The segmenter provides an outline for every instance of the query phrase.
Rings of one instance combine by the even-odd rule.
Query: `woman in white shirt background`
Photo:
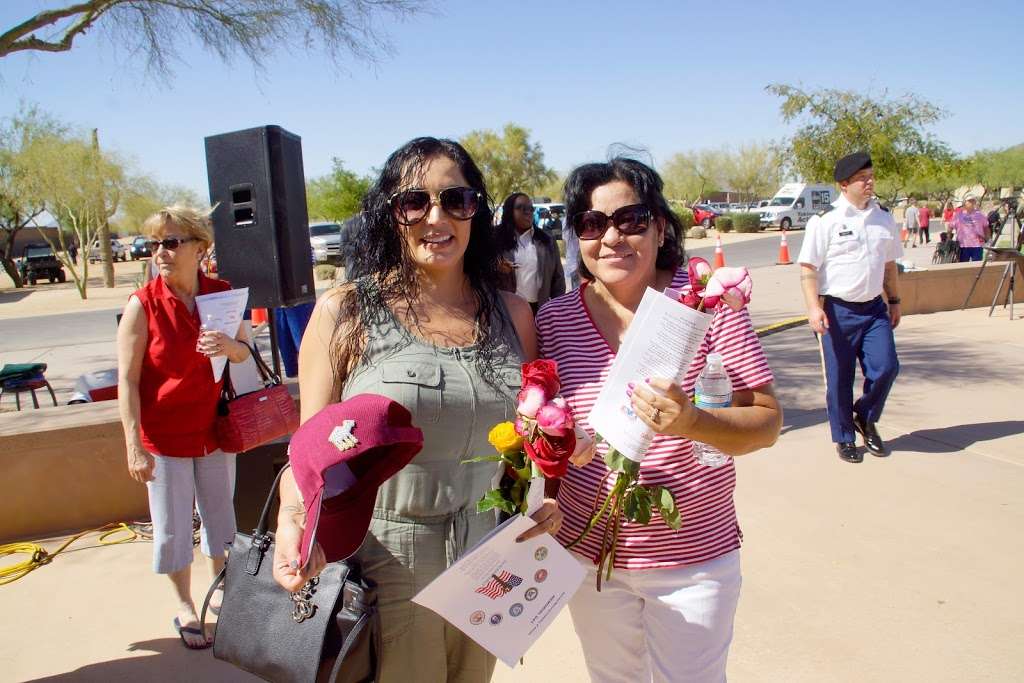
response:
[[[517,192],[509,195],[503,203],[501,221],[497,228],[497,241],[499,249],[505,259],[513,264],[515,277],[515,292],[529,302],[535,313],[547,300],[565,293],[565,279],[561,259],[555,239],[534,225],[534,209],[532,201],[528,195]]]

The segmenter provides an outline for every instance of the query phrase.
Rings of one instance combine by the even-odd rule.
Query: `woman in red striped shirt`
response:
[[[773,376],[746,311],[719,310],[681,386],[658,378],[632,392],[633,409],[657,433],[639,471],[642,483],[670,488],[682,515],[682,529],[673,532],[657,515],[648,525],[625,524],[619,533],[614,572],[598,594],[593,584],[603,528],[597,527],[576,549],[590,573],[569,605],[592,681],[723,681],[741,579],[738,552],[741,537],[732,500],[736,474],[732,462],[714,469],[697,463],[693,454],[693,440],[703,441],[734,457],[772,445],[780,432],[782,412],[772,390]],[[662,180],[654,170],[635,160],[618,158],[606,163],[587,164],[574,170],[566,181],[566,204],[571,226],[580,238],[582,287],[541,307],[537,319],[541,356],[557,360],[563,393],[581,426],[594,433],[587,417],[646,288],[682,287],[688,278],[681,257],[682,226],[662,195]],[[606,496],[613,485],[601,456],[582,469],[572,468],[561,482],[557,500],[565,518],[558,538],[564,545],[579,534],[589,518],[595,498]],[[708,353],[720,353],[734,386],[731,408],[703,410],[694,407],[689,397]]]

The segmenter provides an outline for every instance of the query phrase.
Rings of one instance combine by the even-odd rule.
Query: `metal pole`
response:
[[[280,377],[281,375],[281,362],[275,312],[276,309],[268,307],[268,326],[270,334],[270,339],[272,359],[272,364],[275,374]]]

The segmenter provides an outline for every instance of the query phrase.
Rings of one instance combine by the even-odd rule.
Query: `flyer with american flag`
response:
[[[512,668],[546,629],[579,587],[585,576],[585,568],[548,533],[517,543],[515,539],[535,524],[529,517],[517,515],[497,528],[414,597],[413,601],[434,611]]]

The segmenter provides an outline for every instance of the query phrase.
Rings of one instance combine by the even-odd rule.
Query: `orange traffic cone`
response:
[[[716,237],[716,241],[713,264],[713,270],[725,266],[724,252],[723,251],[721,237],[719,233]]]
[[[789,252],[786,232],[784,229],[781,234],[781,240],[778,257],[777,265],[791,265],[792,263]]]
[[[252,310],[251,321],[252,325],[257,326],[264,324],[268,322],[268,313],[266,308],[253,308]]]

